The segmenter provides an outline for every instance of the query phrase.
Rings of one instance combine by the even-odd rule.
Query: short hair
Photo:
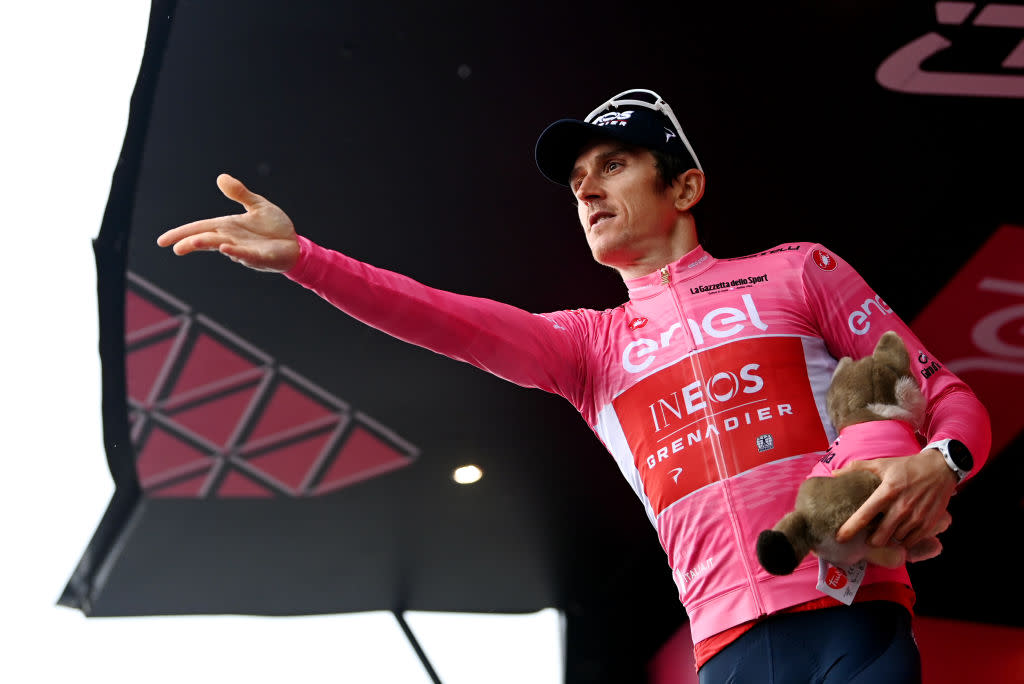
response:
[[[691,159],[680,156],[672,153],[651,149],[651,152],[655,160],[655,165],[659,175],[659,190],[663,191],[675,183],[679,175],[684,173],[692,168],[697,168],[695,162]]]
[[[655,165],[658,172],[657,187],[659,192],[663,192],[678,180],[679,175],[693,168],[697,168],[695,163],[691,158],[657,150],[650,150],[655,160]],[[704,217],[704,207],[695,205],[691,207],[689,211],[696,224],[703,225]],[[708,242],[705,237],[705,248]]]

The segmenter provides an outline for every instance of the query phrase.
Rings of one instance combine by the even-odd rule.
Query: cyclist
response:
[[[914,595],[906,569],[868,566],[850,606],[817,589],[818,562],[809,558],[790,575],[772,576],[760,569],[754,553],[756,537],[791,507],[797,487],[836,436],[824,409],[824,394],[838,358],[868,356],[885,330],[896,330],[914,357],[934,360],[909,328],[845,261],[820,244],[791,243],[742,258],[716,259],[701,248],[692,211],[704,194],[702,166],[670,107],[654,91],[634,90],[618,94],[581,119],[556,120],[539,138],[534,155],[543,175],[573,192],[583,230],[595,260],[620,272],[630,296],[626,304],[604,311],[578,310],[532,314],[502,303],[438,290],[322,247],[299,235],[283,210],[225,174],[216,179],[223,194],[245,207],[244,214],[200,220],[168,231],[157,239],[180,255],[200,250],[217,251],[249,268],[281,272],[354,317],[399,338],[474,365],[510,381],[560,394],[574,405],[612,455],[657,530],[690,620],[700,681],[920,681],[920,660],[910,627]],[[920,452],[858,463],[883,479],[877,491],[840,530],[840,538],[849,538],[881,516],[870,543],[910,547],[949,524],[946,506],[958,485],[982,466],[990,446],[989,416],[968,387],[946,368],[926,376],[914,368],[928,402]]]

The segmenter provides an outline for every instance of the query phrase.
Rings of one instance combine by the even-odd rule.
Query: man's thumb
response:
[[[217,178],[217,184],[222,193],[230,199],[243,205],[246,210],[250,210],[254,205],[264,198],[252,192],[240,181],[226,173],[222,173]]]

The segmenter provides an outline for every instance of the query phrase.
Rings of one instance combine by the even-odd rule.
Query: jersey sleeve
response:
[[[802,279],[805,298],[830,353],[837,359],[846,356],[858,358],[871,354],[879,338],[888,330],[895,331],[903,339],[911,358],[911,368],[928,402],[921,432],[928,442],[949,437],[958,439],[968,446],[976,464],[971,474],[976,474],[987,459],[991,445],[991,428],[988,412],[967,385],[930,353],[908,325],[903,321],[846,261],[821,245],[810,245],[804,256]]]
[[[300,257],[295,266],[285,274],[288,278],[313,291],[350,316],[394,337],[476,367],[524,387],[538,388],[563,396],[582,411],[585,368],[584,344],[580,341],[586,334],[584,321],[565,312],[534,314],[497,301],[458,294],[429,287],[406,276],[361,262],[338,252],[324,248],[300,235]]]

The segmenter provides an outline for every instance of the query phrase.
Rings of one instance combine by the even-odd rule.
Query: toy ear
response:
[[[909,356],[902,340],[894,331],[887,331],[879,340],[872,355],[872,380],[875,402],[896,404],[895,388],[900,378],[910,374]]]
[[[897,377],[909,374],[910,366],[910,359],[904,343],[897,333],[893,331],[886,331],[879,340],[872,355],[875,363],[883,365],[893,370]]]

